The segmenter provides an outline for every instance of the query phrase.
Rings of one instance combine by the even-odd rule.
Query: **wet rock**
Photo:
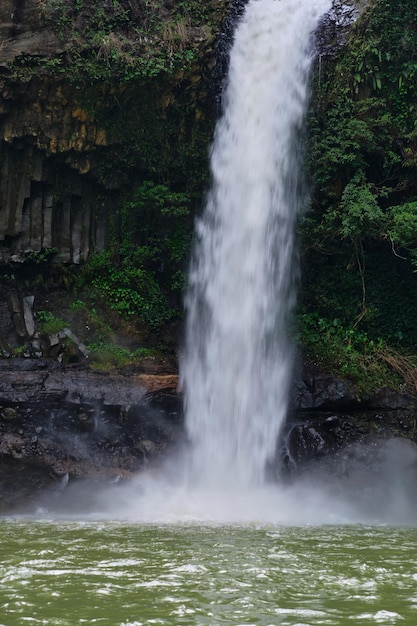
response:
[[[6,421],[15,420],[17,416],[17,414],[16,410],[11,407],[5,407],[0,413],[1,418]]]
[[[294,425],[290,430],[287,439],[286,445],[291,461],[297,465],[310,459],[327,454],[335,450],[339,447],[338,442],[343,432],[343,440],[345,439],[343,418],[332,416],[313,420],[309,419],[304,423]]]
[[[7,297],[11,320],[13,324],[15,331],[20,338],[33,338],[36,330],[33,308],[35,299],[33,295],[25,296],[21,298],[15,293],[8,293]],[[5,325],[7,329],[7,321]],[[3,324],[1,326],[3,330]]]
[[[415,399],[404,393],[399,393],[387,388],[383,388],[376,391],[368,401],[367,404],[371,410],[375,409],[394,410],[415,408],[416,403]]]
[[[292,398],[292,403],[294,410],[319,409],[326,410],[351,408],[358,404],[354,387],[351,383],[336,378],[315,367],[310,366],[305,368],[301,375],[296,382],[293,389]]]
[[[2,458],[11,461],[0,465],[0,495],[7,494],[6,502],[13,511],[36,498],[35,492],[29,498],[25,480],[35,489],[59,489],[59,481],[67,475],[68,481],[97,479],[109,481],[119,477],[126,479],[134,473],[148,469],[180,441],[182,434],[182,405],[180,397],[168,386],[161,390],[154,380],[155,391],[146,390],[140,374],[128,376],[97,374],[85,368],[59,366],[56,362],[28,359],[15,359],[11,361],[0,361],[0,454]],[[21,483],[16,483],[16,490],[13,495],[10,471],[12,464],[21,463]],[[27,479],[30,468],[43,479],[38,482]]]
[[[20,314],[20,303],[19,298],[13,293],[9,295],[8,300],[9,307],[12,314]]]
[[[35,322],[33,312],[33,308],[35,297],[33,295],[22,298],[22,311],[24,323],[26,334],[26,336],[30,338],[34,336],[35,332]]]
[[[317,489],[331,493],[335,503],[340,496],[349,504],[349,510],[352,511],[352,505],[379,517],[382,512],[393,511],[397,520],[400,509],[405,503],[414,502],[417,495],[417,445],[407,439],[397,437],[385,439],[379,437],[371,436],[361,441],[352,443],[333,454],[311,460],[297,470],[297,478]]]
[[[59,478],[48,467],[44,467],[31,464],[26,464],[19,459],[15,459],[10,455],[3,455],[2,459],[0,475],[0,513],[4,514],[13,511],[22,511],[28,508],[38,498],[40,493],[47,489],[52,491],[56,488]]]
[[[140,403],[147,391],[138,374],[130,377],[97,373],[84,367],[62,366],[57,362],[28,359],[14,359],[10,361],[0,361],[0,400],[10,403],[27,402],[45,402],[59,400],[65,401],[80,405],[84,402],[100,402],[106,405],[129,406]]]
[[[301,468],[313,460],[318,460],[336,455],[353,444],[360,443],[375,438],[382,440],[394,439],[399,436],[413,438],[415,429],[415,415],[414,411],[395,410],[380,412],[361,410],[348,413],[307,412],[297,414],[297,421],[289,425],[285,439],[284,448],[289,461],[288,466]],[[410,445],[415,445],[412,440]]]
[[[70,341],[73,351],[74,356],[77,356],[79,352],[83,357],[87,357],[89,355],[89,351],[83,342],[80,341],[72,331],[68,328],[64,328],[59,334],[58,332],[58,338],[64,340],[68,339]]]
[[[316,45],[320,56],[332,57],[347,43],[351,27],[361,11],[365,6],[366,2],[362,3],[362,7],[356,0],[333,0],[331,9],[323,17],[315,35]]]
[[[95,421],[94,410],[90,408],[84,408],[84,407],[77,411],[77,417],[79,424],[80,430],[88,432],[92,432],[95,427]]]
[[[142,457],[144,462],[147,462],[149,458],[153,456],[158,453],[158,448],[154,442],[150,440],[145,439],[140,441],[139,441],[137,445],[135,446],[137,451],[139,452]]]

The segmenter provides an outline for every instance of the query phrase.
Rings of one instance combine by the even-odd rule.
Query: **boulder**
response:
[[[326,410],[351,408],[358,405],[357,397],[353,384],[347,381],[336,378],[317,367],[306,365],[303,370],[301,376],[297,378],[292,391],[292,406],[294,411],[301,411],[317,409]]]

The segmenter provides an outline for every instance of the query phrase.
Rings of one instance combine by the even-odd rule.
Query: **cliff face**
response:
[[[136,181],[155,175],[187,186],[188,167],[182,146],[188,143],[188,153],[200,156],[205,152],[210,114],[208,68],[213,62],[212,49],[228,2],[211,2],[211,27],[195,26],[192,15],[186,18],[175,14],[172,2],[147,3],[147,10],[138,2],[99,3],[69,2],[54,3],[47,0],[0,1],[1,44],[0,51],[0,177],[0,261],[20,261],[29,253],[54,248],[55,260],[76,263],[86,260],[91,251],[104,249],[110,215],[116,211],[121,189]],[[163,31],[156,21],[166,22]]]
[[[50,55],[56,54],[63,50],[53,29],[45,25],[44,14],[42,7],[43,3],[35,0],[1,0],[0,5],[0,33],[2,42],[1,57],[1,65],[4,67],[18,56],[23,54]]]
[[[90,245],[103,240],[103,227],[93,233],[93,218],[96,202],[97,186],[94,181],[82,179],[87,167],[88,158],[80,156],[106,144],[105,134],[77,104],[71,89],[47,75],[35,75],[23,82],[12,68],[17,59],[39,56],[51,58],[62,53],[63,47],[51,27],[45,26],[39,2],[8,2],[0,3],[0,16],[2,24],[1,71],[1,112],[0,129],[1,143],[0,238],[2,242],[2,259],[7,260],[11,256],[53,247],[59,248],[62,260],[77,262],[88,254]],[[61,195],[60,207],[56,207],[56,196]]]

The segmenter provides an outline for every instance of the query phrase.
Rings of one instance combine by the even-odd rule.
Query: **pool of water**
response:
[[[415,624],[417,616],[417,562],[416,557],[417,529],[360,525],[302,525],[190,523],[134,523],[130,521],[8,519],[0,520],[0,626],[20,626],[24,624],[38,624],[54,626],[72,626],[76,624],[99,624],[105,626],[135,626],[153,624],[246,625],[250,624],[292,626],[335,625]]]

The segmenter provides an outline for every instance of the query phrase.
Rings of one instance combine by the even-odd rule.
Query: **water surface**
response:
[[[105,626],[136,626],[148,624],[183,625],[279,625],[284,626],[405,624],[414,625],[417,614],[417,566],[416,555],[417,529],[361,526],[304,526],[189,524],[134,524],[130,522],[92,521],[46,521],[7,519],[0,522],[1,541],[0,580],[1,626],[20,626],[24,624],[39,624],[51,626],[72,626],[76,624],[99,624]]]

